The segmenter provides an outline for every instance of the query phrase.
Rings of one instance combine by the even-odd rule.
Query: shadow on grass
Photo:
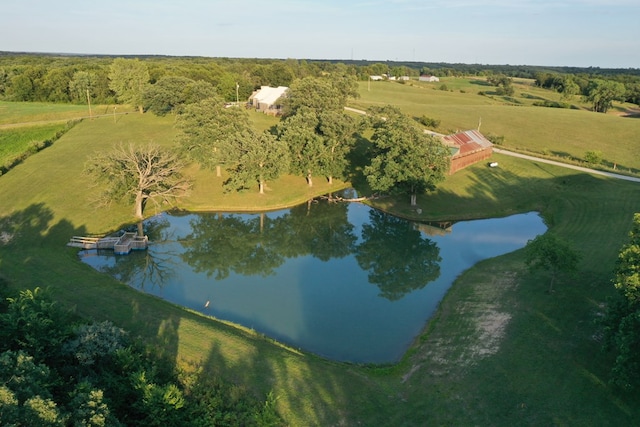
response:
[[[227,325],[194,313],[160,299],[137,291],[79,261],[76,249],[63,247],[71,236],[86,234],[84,227],[75,227],[65,219],[54,223],[54,212],[43,204],[34,204],[7,217],[0,218],[0,278],[14,290],[47,288],[58,303],[81,317],[97,321],[110,320],[151,345],[158,356],[181,368],[198,367],[194,387],[204,392],[223,385],[230,402],[247,402],[259,409],[270,392],[275,398],[276,410],[292,425],[328,425],[351,424],[362,417],[366,418],[380,410],[390,411],[388,399],[368,380],[345,364],[335,363],[280,346],[260,334]]]
[[[416,368],[416,378],[424,378],[424,387],[412,388],[402,386],[399,371],[414,368],[402,364],[389,374],[375,373],[357,366],[332,362],[277,345],[260,335],[206,318],[154,297],[136,291],[78,261],[76,250],[63,248],[68,238],[86,233],[84,227],[75,227],[64,219],[54,224],[54,212],[42,204],[35,204],[0,220],[0,269],[5,280],[14,288],[48,287],[59,302],[84,317],[97,320],[110,320],[153,345],[159,355],[181,366],[198,365],[203,368],[195,380],[205,388],[222,380],[237,384],[231,388],[239,397],[246,390],[262,401],[270,391],[275,396],[277,409],[290,425],[376,425],[390,419],[414,420],[406,424],[424,424],[438,413],[454,414],[465,407],[480,415],[488,402],[495,411],[510,411],[504,402],[486,397],[500,388],[488,387],[487,393],[461,404],[429,390],[431,385],[446,391],[454,387],[471,394],[456,369],[441,378],[430,375],[428,366]],[[464,185],[438,190],[431,195],[418,197],[422,217],[409,204],[408,197],[385,199],[383,208],[418,219],[463,219],[505,215],[533,210],[541,211],[548,224],[588,252],[582,277],[604,278],[603,267],[615,261],[615,251],[628,229],[628,213],[639,206],[630,196],[637,195],[637,185],[616,182],[536,163],[536,176],[524,177],[514,172],[505,160],[498,169],[478,166],[466,170]],[[558,409],[552,397],[537,397],[539,410],[561,412],[567,419],[580,412],[580,401],[575,402],[575,408]],[[574,352],[566,369],[572,373],[572,363],[582,364],[587,373],[595,370],[589,354]],[[562,324],[562,308],[546,314],[556,324]],[[604,400],[611,399],[610,391],[603,386],[595,390]],[[493,375],[480,375],[479,384],[492,384]],[[513,389],[524,396],[531,396],[531,392],[515,384]],[[611,419],[624,420],[620,412],[612,412]],[[571,304],[584,304],[577,296]],[[517,377],[519,367],[508,374]],[[412,404],[427,401],[434,405]],[[510,416],[511,425],[518,416]],[[577,326],[573,325],[567,329],[572,332]]]

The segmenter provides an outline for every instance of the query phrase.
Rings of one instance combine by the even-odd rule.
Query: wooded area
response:
[[[295,79],[340,73],[349,75],[360,81],[366,81],[371,75],[406,76],[415,78],[423,74],[438,76],[500,76],[535,79],[539,86],[556,90],[562,93],[575,93],[588,97],[595,89],[592,82],[603,81],[619,83],[613,91],[614,99],[640,104],[640,69],[618,69],[527,66],[475,64],[455,64],[412,62],[329,61],[286,59],[288,60],[155,56],[125,57],[130,60],[136,59],[145,66],[148,74],[143,74],[144,82],[152,86],[167,77],[189,79],[197,83],[190,93],[196,93],[212,84],[220,97],[229,102],[248,99],[253,90],[263,85],[278,86],[289,86]],[[86,56],[31,54],[0,52],[0,99],[18,101],[42,101],[86,104],[88,96],[91,102],[105,104],[114,103],[117,99],[116,89],[126,83],[115,84],[110,78],[115,66],[122,65],[122,58],[107,56]],[[130,102],[136,100],[124,97],[119,100]],[[153,108],[150,102],[145,108]],[[162,89],[156,86],[155,91]]]

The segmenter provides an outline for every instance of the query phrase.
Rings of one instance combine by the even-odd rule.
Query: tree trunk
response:
[[[144,113],[144,109],[142,105],[140,105],[139,107],[138,105],[139,113],[142,114]]]
[[[142,191],[138,191],[136,194],[135,207],[135,216],[140,219],[143,219],[143,212],[144,196]]]
[[[137,225],[137,229],[138,235],[139,237],[143,237],[144,235],[143,222],[141,221],[139,221]]]
[[[328,184],[331,185],[332,185],[332,178],[331,174],[328,178]]]
[[[218,165],[216,167],[216,175],[217,177],[221,177],[221,167],[222,166]]]
[[[411,194],[411,207],[416,206],[417,200],[417,195],[415,194]]]
[[[309,171],[307,175],[308,186],[311,187],[313,186],[312,177],[311,171]]]
[[[259,194],[264,194],[264,182],[265,181],[261,180],[259,182]]]

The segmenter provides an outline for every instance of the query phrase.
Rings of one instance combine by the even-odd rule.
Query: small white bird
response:
[[[205,308],[209,308],[208,307],[210,303],[210,302],[208,299],[205,304]]]

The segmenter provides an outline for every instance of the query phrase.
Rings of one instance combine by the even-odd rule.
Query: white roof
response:
[[[272,105],[288,90],[288,87],[280,86],[276,88],[267,86],[262,86],[260,90],[255,94],[254,99],[261,103]]]

